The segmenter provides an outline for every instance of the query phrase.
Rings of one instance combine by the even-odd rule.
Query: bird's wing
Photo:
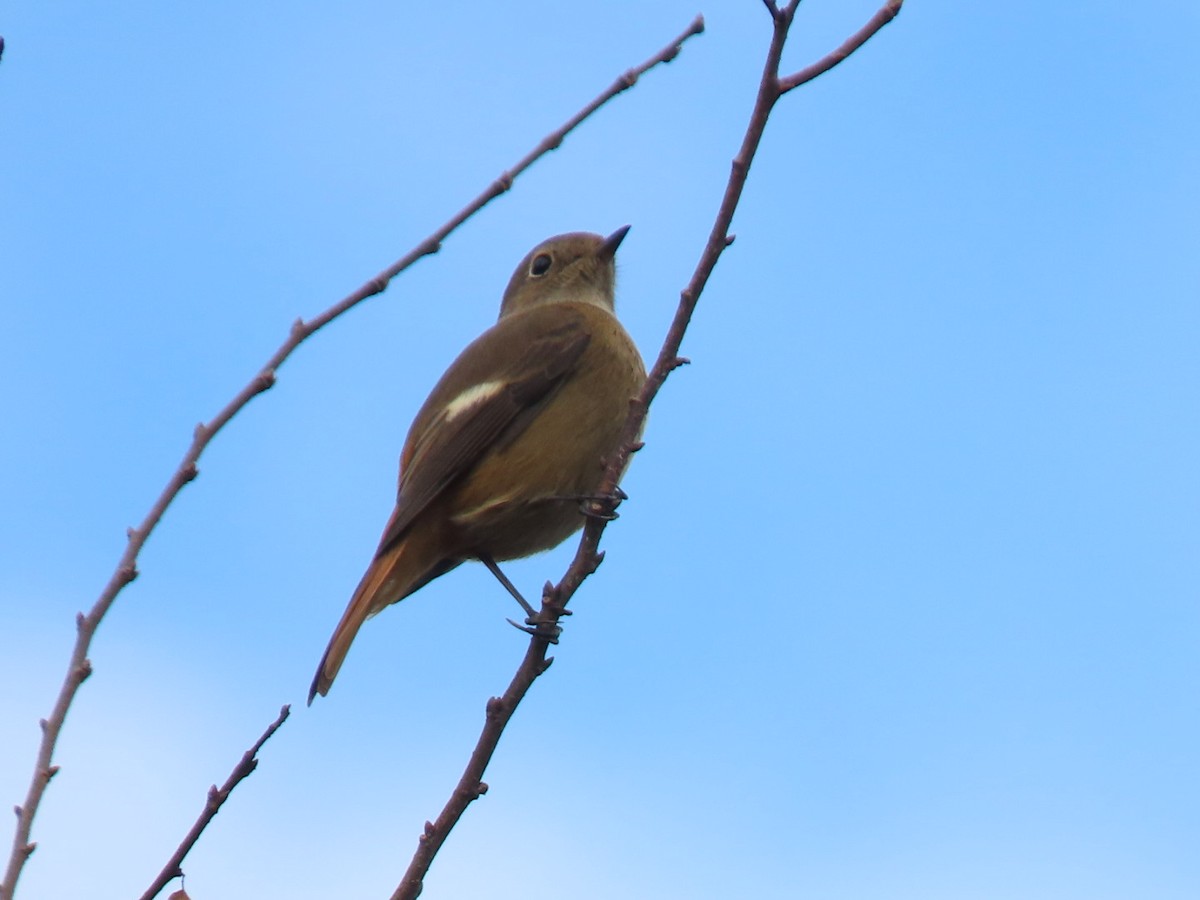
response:
[[[379,545],[377,558],[396,543],[419,515],[440,493],[469,471],[490,450],[512,441],[526,428],[544,404],[575,368],[592,337],[582,316],[567,314],[559,304],[549,304],[500,321],[465,350],[438,383],[413,424],[403,452],[397,504]],[[514,354],[513,345],[523,349]]]

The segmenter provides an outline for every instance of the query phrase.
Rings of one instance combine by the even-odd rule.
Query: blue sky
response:
[[[845,65],[787,97],[773,116],[723,257],[682,349],[694,364],[674,374],[656,403],[601,570],[579,594],[554,666],[519,710],[486,777],[492,788],[453,834],[427,881],[426,897],[1195,898],[1200,892],[1199,416],[1200,180],[1196,6],[1182,2],[984,5],[912,0],[898,19]],[[397,4],[9,4],[0,20],[7,47],[0,68],[0,376],[6,425],[0,437],[0,685],[0,800],[18,803],[69,654],[75,612],[89,607],[202,419],[210,418],[276,349],[294,318],[318,313],[404,253],[626,68],[651,55],[702,10],[709,31],[607,108],[390,289],[319,333],[216,441],[141,556],[142,575],[119,599],[92,646],[95,671],[70,715],[19,897],[137,896],[218,783],[285,701],[296,709],[185,866],[193,898],[387,896],[400,878],[423,822],[435,816],[469,755],[489,696],[501,692],[524,651],[507,598],[481,567],[464,567],[368,623],[329,697],[303,708],[311,673],[391,510],[398,452],[412,415],[456,351],[494,319],[507,276],[529,247],[553,233],[634,225],[620,252],[619,313],[652,359],[706,236],[749,111],[770,29],[760,2],[697,6],[666,0],[589,8],[537,2],[416,10]],[[867,20],[874,2],[808,2],[798,20],[785,67],[808,64]],[[529,593],[564,570],[574,542],[509,569]]]

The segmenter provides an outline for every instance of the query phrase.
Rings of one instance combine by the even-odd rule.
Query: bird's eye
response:
[[[551,269],[552,259],[548,254],[539,254],[533,260],[530,266],[530,274],[534,276],[542,276]]]

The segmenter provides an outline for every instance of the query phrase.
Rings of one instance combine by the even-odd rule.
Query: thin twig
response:
[[[679,355],[682,341],[701,294],[724,249],[734,242],[729,229],[772,109],[783,93],[778,73],[782,52],[799,0],[781,10],[770,0],[763,0],[773,21],[773,32],[759,89],[741,147],[732,162],[732,169],[710,234],[689,282],[682,292],[676,313],[657,358],[638,397],[632,399],[619,451],[609,461],[597,496],[611,498],[599,512],[613,512],[620,499],[617,486],[631,454],[642,448],[640,437],[649,407],[671,372],[689,361]],[[558,620],[567,612],[566,605],[584,580],[597,570],[605,555],[598,548],[602,532],[612,517],[600,514],[588,517],[577,552],[558,585],[547,583],[543,592],[539,631],[531,640],[523,660],[503,697],[488,700],[485,725],[462,777],[436,821],[427,822],[410,865],[391,900],[415,900],[423,889],[423,880],[439,848],[470,803],[489,789],[482,777],[504,729],[528,689],[554,660],[545,656],[549,643],[546,635],[556,631]],[[875,30],[894,17],[903,0],[891,0],[877,16],[892,10]],[[850,48],[850,53],[868,39],[869,33]]]
[[[276,719],[263,733],[250,749],[245,752],[220,789],[215,784],[209,789],[204,808],[188,833],[146,891],[139,900],[153,900],[170,881],[183,876],[182,862],[237,785],[254,771],[258,765],[257,755],[263,746],[290,715],[290,705],[284,705]]]
[[[463,773],[451,796],[435,822],[426,822],[415,853],[401,882],[390,900],[411,900],[421,893],[425,876],[435,856],[470,803],[487,792],[488,786],[482,778],[506,725],[534,680],[551,665],[554,659],[544,656],[549,643],[545,638],[535,636],[531,640],[525,656],[503,696],[490,698],[486,704],[485,722],[481,735]]]
[[[879,9],[865,25],[835,50],[816,62],[787,77],[780,79],[780,92],[785,93],[815,78],[839,64],[858,49],[880,30],[897,16],[903,4],[903,0],[891,0]]]
[[[698,16],[678,38],[648,61],[622,74],[615,82],[494,181],[472,201],[408,253],[351,294],[308,321],[297,319],[287,338],[254,377],[211,421],[197,425],[191,444],[174,473],[140,525],[127,531],[128,543],[111,578],[88,613],[77,615],[77,635],[62,687],[50,716],[40,721],[43,732],[25,802],[15,808],[17,824],[4,880],[0,884],[0,900],[12,900],[22,869],[37,845],[30,840],[32,826],[47,784],[59,770],[52,759],[65,718],[80,685],[92,672],[88,653],[95,631],[122,589],[138,576],[136,561],[146,541],[182,488],[198,475],[197,462],[212,439],[250,400],[274,386],[277,370],[295,349],[315,332],[362,301],[385,290],[392,278],[425,256],[438,252],[444,239],[462,223],[512,186],[514,180],[539,158],[560,146],[566,135],[607,102],[634,85],[642,73],[659,64],[671,61],[688,38],[703,31],[703,18]]]

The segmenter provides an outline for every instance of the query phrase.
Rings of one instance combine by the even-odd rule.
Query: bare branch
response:
[[[866,24],[839,47],[817,62],[795,73],[780,80],[781,93],[785,93],[815,78],[839,64],[858,49],[880,30],[897,16],[903,4],[903,0],[891,0],[878,10]]]
[[[411,900],[419,895],[423,888],[423,880],[436,854],[470,803],[487,792],[488,786],[482,778],[505,727],[534,680],[549,668],[554,659],[545,656],[549,641],[543,637],[535,636],[531,640],[523,660],[503,696],[490,698],[487,703],[483,730],[464,772],[436,821],[426,823],[415,853],[401,882],[390,900]]]
[[[92,671],[87,656],[95,631],[122,589],[137,577],[136,562],[144,544],[182,488],[198,475],[197,461],[215,435],[255,397],[274,386],[277,370],[299,345],[325,325],[369,297],[384,291],[391,279],[423,257],[438,252],[444,239],[466,220],[511,187],[515,179],[542,156],[560,146],[566,135],[616,95],[630,88],[646,70],[675,58],[685,40],[704,31],[704,19],[698,15],[683,33],[655,56],[627,72],[499,177],[467,205],[404,256],[354,292],[308,321],[296,320],[286,339],[249,383],[208,422],[197,425],[191,444],[161,493],[139,526],[127,530],[128,542],[114,572],[89,612],[77,616],[77,636],[60,693],[49,718],[42,721],[43,733],[25,803],[16,807],[17,825],[4,879],[0,884],[0,900],[12,900],[20,873],[36,846],[30,839],[33,823],[47,784],[57,771],[51,760],[67,713],[81,683]]]
[[[773,19],[773,32],[754,106],[739,150],[732,162],[731,172],[709,236],[689,282],[682,292],[676,313],[657,358],[638,397],[632,399],[619,451],[610,459],[596,496],[609,499],[594,502],[596,507],[585,526],[576,554],[559,584],[545,584],[537,631],[503,697],[489,699],[484,727],[466,769],[452,795],[435,822],[427,822],[410,866],[390,900],[413,900],[422,892],[423,880],[436,853],[469,804],[488,790],[482,778],[506,724],[532,683],[553,661],[545,655],[568,602],[584,580],[598,568],[605,555],[598,548],[602,533],[623,496],[617,485],[631,455],[643,447],[640,436],[649,408],[669,374],[689,360],[678,355],[683,339],[701,294],[724,249],[735,241],[729,229],[772,109],[784,92],[778,73],[782,52],[799,0],[793,0],[781,11],[772,0],[763,0]],[[891,0],[881,13],[892,10],[874,31],[893,18],[903,0]],[[869,33],[847,52],[851,52],[867,40]]]
[[[212,786],[209,790],[204,808],[188,833],[150,886],[142,896],[140,900],[153,900],[170,881],[183,876],[182,862],[237,785],[254,771],[258,765],[257,755],[265,743],[279,728],[290,715],[290,705],[283,705],[278,716],[240,760],[221,787]]]

